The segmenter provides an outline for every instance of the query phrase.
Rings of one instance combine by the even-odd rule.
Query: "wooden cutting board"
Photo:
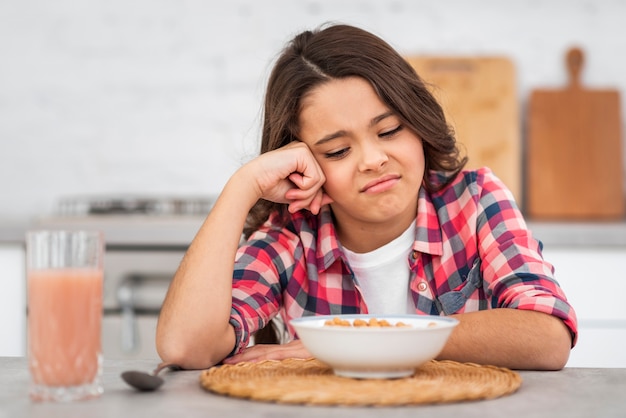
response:
[[[527,212],[530,217],[541,219],[599,220],[624,217],[624,196],[622,166],[622,147],[619,92],[610,89],[594,90],[583,88],[580,78],[584,60],[583,50],[573,48],[567,52],[565,61],[569,76],[569,84],[562,89],[540,89],[532,91],[529,101],[527,125],[527,158],[526,162],[527,178]]]
[[[520,206],[522,205],[522,174],[521,125],[516,87],[516,77],[514,65],[507,57],[409,56],[405,57],[429,86],[431,91],[441,104],[449,122],[454,128],[458,142],[462,145],[469,159],[467,168],[477,168],[487,165],[511,190]]]

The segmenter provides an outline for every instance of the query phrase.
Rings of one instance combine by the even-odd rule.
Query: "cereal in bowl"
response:
[[[339,318],[340,317],[335,317],[331,320],[325,321],[324,325],[327,326],[360,327],[409,327],[411,326],[400,321],[394,324],[389,323],[388,321],[384,319],[380,320],[375,318],[371,318],[367,321],[363,319],[355,319],[352,323],[348,320]]]

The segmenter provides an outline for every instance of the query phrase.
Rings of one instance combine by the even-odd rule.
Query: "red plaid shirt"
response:
[[[569,328],[575,342],[577,335],[577,320],[574,310],[554,277],[554,269],[541,255],[542,244],[533,238],[510,192],[488,168],[475,171],[464,171],[449,185],[434,194],[421,189],[418,198],[417,230],[412,253],[408,260],[411,271],[410,291],[415,303],[417,314],[444,315],[497,308],[511,308],[539,311],[561,318]],[[367,313],[367,308],[338,240],[328,205],[316,216],[305,210],[292,214],[286,226],[277,226],[274,215],[241,246],[237,254],[233,279],[233,303],[230,323],[235,327],[237,338],[236,353],[247,346],[251,333],[263,327],[277,314],[281,314],[291,338],[296,336],[288,321],[293,318],[312,315]]]

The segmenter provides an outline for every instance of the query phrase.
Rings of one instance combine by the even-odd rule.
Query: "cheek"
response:
[[[352,174],[346,169],[342,169],[339,165],[327,166],[322,165],[321,167],[327,180],[323,186],[326,193],[335,200],[341,199],[342,195],[346,193],[351,186],[352,188],[354,183],[353,181]]]
[[[411,165],[415,169],[421,174],[423,174],[425,164],[424,153],[422,146],[420,142],[410,144],[405,150],[403,154],[403,158],[406,158],[406,164]]]

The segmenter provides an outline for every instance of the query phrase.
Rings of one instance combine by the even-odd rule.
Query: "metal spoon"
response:
[[[179,366],[169,363],[160,363],[152,373],[148,373],[140,371],[126,371],[121,374],[122,379],[131,386],[141,391],[153,391],[159,388],[165,381],[157,374],[167,367],[173,370],[180,370]]]

